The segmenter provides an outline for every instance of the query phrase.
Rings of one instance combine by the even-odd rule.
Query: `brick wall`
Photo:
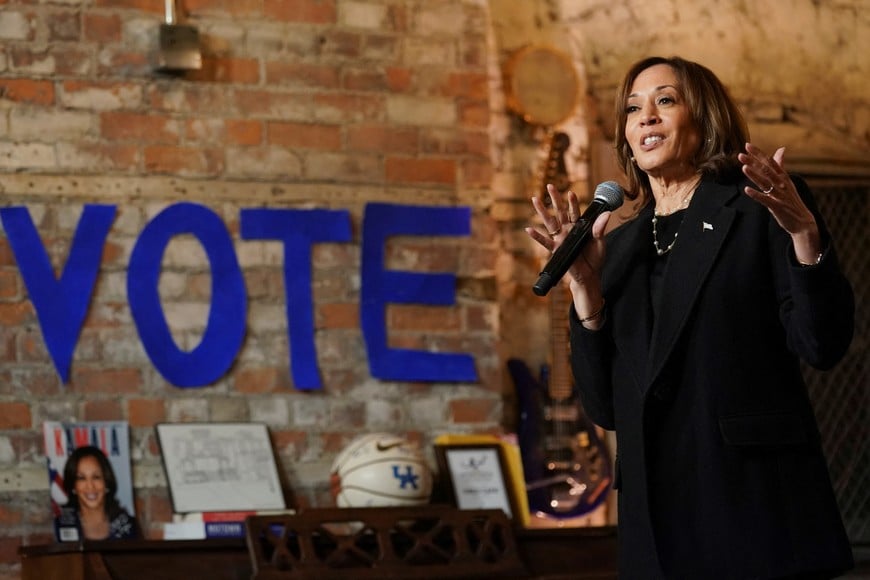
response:
[[[500,363],[497,353],[498,309],[493,291],[496,233],[484,208],[490,180],[486,9],[478,2],[292,0],[188,0],[179,3],[181,20],[198,28],[203,45],[203,70],[172,77],[153,72],[158,28],[163,18],[163,0],[8,0],[0,3],[0,206],[27,206],[57,271],[63,267],[83,206],[92,203],[117,205],[117,216],[108,235],[93,299],[74,353],[70,380],[64,385],[53,367],[5,231],[0,234],[0,573],[15,574],[18,546],[50,539],[47,483],[39,428],[44,420],[128,420],[131,426],[137,512],[151,538],[172,515],[153,428],[160,421],[258,421],[269,425],[293,506],[329,505],[328,471],[335,453],[358,433],[379,430],[406,433],[425,444],[442,431],[498,430],[502,418]],[[136,238],[157,212],[178,201],[194,201],[217,213],[229,229],[243,271],[249,306],[245,342],[229,373],[205,388],[172,387],[155,369],[144,350],[126,300],[127,267]],[[359,314],[362,211],[369,202],[472,207],[472,234],[463,238],[402,236],[388,242],[387,268],[457,274],[456,306],[403,305],[388,308],[387,325],[391,346],[472,354],[481,380],[473,384],[383,382],[370,376]],[[351,213],[352,242],[316,245],[312,253],[315,336],[323,390],[296,390],[289,370],[281,244],[240,239],[239,210],[253,207],[342,209]],[[200,245],[183,237],[171,241],[165,256],[159,294],[176,343],[190,349],[202,336],[211,299],[209,263]]]

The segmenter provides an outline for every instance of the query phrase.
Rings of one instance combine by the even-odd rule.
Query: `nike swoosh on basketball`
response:
[[[385,444],[379,442],[375,445],[378,451],[386,451],[393,448],[399,447],[404,443],[400,442],[397,442]]]

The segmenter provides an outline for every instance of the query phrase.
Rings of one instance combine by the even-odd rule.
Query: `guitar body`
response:
[[[519,407],[519,417],[517,433],[524,471],[529,506],[532,514],[559,520],[579,517],[590,513],[602,504],[609,494],[612,478],[612,464],[608,450],[593,424],[582,411],[582,407],[575,390],[567,399],[555,400],[548,393],[548,368],[543,369],[540,379],[536,379],[526,364],[518,359],[510,359],[508,368],[516,387]]]

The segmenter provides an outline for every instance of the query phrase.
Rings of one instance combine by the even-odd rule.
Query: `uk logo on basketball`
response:
[[[405,474],[400,473],[401,465],[392,465],[393,477],[399,480],[400,485],[400,489],[405,489],[406,485],[410,485],[413,489],[418,489],[418,480],[421,475],[414,474],[412,465],[405,465]]]

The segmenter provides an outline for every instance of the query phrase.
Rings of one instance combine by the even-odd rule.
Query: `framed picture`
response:
[[[194,512],[284,510],[286,506],[267,427],[257,423],[162,423],[155,426],[174,511],[180,514]]]
[[[447,495],[459,509],[501,509],[512,519],[519,513],[517,503],[508,474],[503,448],[497,443],[490,444],[440,444],[435,446],[436,459],[445,484]]]

